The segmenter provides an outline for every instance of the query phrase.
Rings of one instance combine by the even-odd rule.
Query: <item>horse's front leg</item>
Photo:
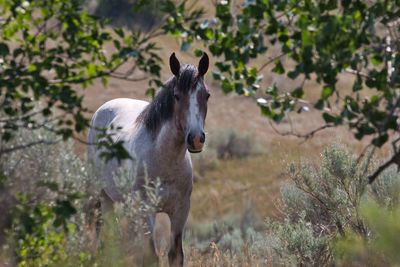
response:
[[[171,237],[171,222],[168,214],[163,212],[158,212],[160,213],[156,213],[153,231],[153,239],[154,249],[156,254],[158,258],[159,266],[162,267],[168,266],[168,252],[170,251],[172,238]]]
[[[179,232],[174,238],[172,246],[170,251],[168,255],[169,261],[169,265],[175,267],[182,267],[184,263],[184,255],[182,241],[182,232]]]

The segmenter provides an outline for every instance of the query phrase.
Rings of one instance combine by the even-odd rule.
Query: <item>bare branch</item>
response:
[[[4,123],[14,121],[18,121],[30,118],[42,113],[45,109],[45,108],[39,110],[33,111],[30,113],[19,116],[10,117],[6,118],[0,118],[0,123]]]
[[[392,158],[385,163],[380,166],[373,174],[368,177],[369,184],[372,184],[376,179],[384,170],[390,166],[390,165],[395,164],[400,168],[400,151],[399,151],[393,155]]]
[[[24,149],[41,144],[52,145],[60,142],[63,139],[60,139],[55,141],[41,140],[25,144],[14,146],[12,146],[8,148],[0,149],[0,157],[4,154],[5,154],[19,150]]]
[[[307,140],[313,137],[318,132],[328,128],[335,127],[335,125],[333,124],[325,124],[305,134],[297,133],[292,129],[290,131],[283,132],[277,129],[269,119],[269,122],[273,130],[278,134],[284,136],[293,136]],[[292,126],[290,127],[292,128]]]
[[[358,165],[360,163],[362,158],[364,158],[365,155],[368,151],[371,146],[374,151],[375,149],[375,148],[371,142],[370,144],[369,144],[366,146],[364,148],[361,153],[357,159],[356,163],[357,162]]]
[[[270,64],[276,60],[279,59],[284,56],[288,54],[286,53],[282,53],[278,55],[271,58],[261,66],[258,70],[259,71],[261,71]]]
[[[351,74],[358,75],[365,78],[369,78],[368,74],[358,71],[348,68],[344,70],[346,71],[344,72]]]

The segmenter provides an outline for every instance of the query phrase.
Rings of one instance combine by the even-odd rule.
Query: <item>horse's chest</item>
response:
[[[148,177],[150,181],[155,181],[159,178],[160,185],[159,192],[160,202],[161,202],[159,206],[165,211],[173,211],[173,207],[182,208],[181,206],[189,202],[193,184],[191,164],[175,164],[172,161],[169,166],[165,166],[163,167],[157,164],[157,162],[152,162],[151,164],[147,164],[148,168],[139,168],[137,174],[141,177]],[[136,181],[138,182],[137,186],[141,187],[145,181],[141,178]],[[142,164],[140,165],[146,166],[146,164]]]
[[[173,202],[174,204],[178,204],[182,201],[190,197],[192,190],[192,177],[191,173],[184,175],[174,175],[176,176],[165,175],[164,177],[160,176],[161,187],[160,192],[160,196],[163,202]]]
[[[164,176],[160,176],[161,187],[159,193],[160,201],[159,206],[162,211],[168,213],[172,218],[172,220],[185,220],[190,206],[190,197],[191,195],[193,182],[192,181],[192,175],[191,171],[186,173],[176,174],[173,176],[168,175]]]

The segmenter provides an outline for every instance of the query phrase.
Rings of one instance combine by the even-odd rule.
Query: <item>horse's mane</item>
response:
[[[173,77],[166,82],[161,89],[156,95],[152,102],[143,110],[136,120],[139,124],[143,124],[147,129],[147,130],[151,132],[153,136],[156,136],[162,124],[172,118],[174,109],[174,88],[177,86],[178,91],[183,94],[187,94],[192,87],[198,74],[197,68],[192,65],[185,65],[181,67],[179,78]]]

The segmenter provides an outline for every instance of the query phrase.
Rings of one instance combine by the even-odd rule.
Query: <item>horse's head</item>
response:
[[[202,151],[205,140],[204,124],[207,112],[207,104],[210,94],[204,82],[204,76],[208,69],[209,63],[209,58],[205,52],[200,60],[197,68],[191,65],[185,65],[181,66],[174,52],[170,57],[170,68],[176,79],[176,85],[174,88],[174,117],[177,127],[183,131],[187,148],[192,153],[197,153]]]

